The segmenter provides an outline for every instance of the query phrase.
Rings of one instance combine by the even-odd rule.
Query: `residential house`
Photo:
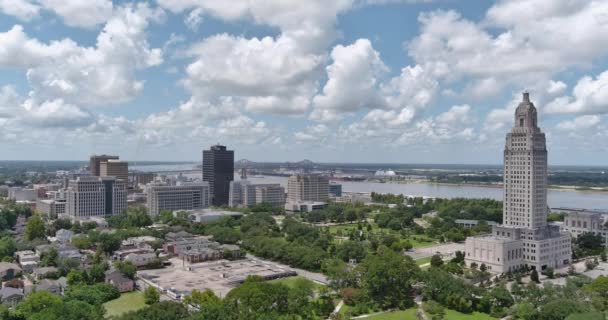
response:
[[[65,229],[61,229],[57,231],[55,237],[58,242],[63,243],[69,243],[74,235],[74,232],[70,230]]]
[[[24,294],[22,289],[7,287],[3,287],[5,288],[0,289],[0,301],[4,304],[11,306],[13,306],[19,302],[24,299]]]
[[[108,270],[105,274],[105,283],[111,284],[117,288],[120,293],[129,292],[134,290],[134,281],[124,276],[120,271],[116,270]]]
[[[36,268],[37,268],[40,261],[40,256],[31,250],[25,250],[23,251],[19,251],[15,253],[18,262],[24,272],[30,273]]]
[[[0,278],[4,281],[10,280],[19,275],[22,271],[22,270],[17,264],[13,263],[4,262],[0,262]]]
[[[158,259],[155,253],[153,252],[149,252],[145,253],[131,253],[125,256],[123,260],[123,261],[127,261],[132,262],[135,266],[140,267],[142,267],[154,262]]]
[[[32,274],[35,279],[40,280],[48,278],[53,278],[58,276],[59,274],[59,270],[55,267],[40,267],[42,268],[38,268],[34,269]]]

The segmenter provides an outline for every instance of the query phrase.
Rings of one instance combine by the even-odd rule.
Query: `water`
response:
[[[409,196],[443,198],[488,198],[498,200],[503,200],[502,188],[468,186],[462,185],[445,185],[426,183],[410,183],[406,184],[388,183],[366,182],[341,182],[344,192],[371,192],[401,194]],[[590,209],[608,210],[608,192],[579,191],[567,190],[548,190],[548,205],[553,208],[560,207]],[[164,165],[148,165],[138,166],[138,169],[144,171],[162,171],[193,170],[197,164]],[[263,177],[249,177],[248,179],[254,183],[278,183],[287,188],[287,177],[267,176]],[[200,173],[187,173],[186,175],[200,179]],[[239,179],[236,174],[235,179]]]
[[[488,198],[498,200],[502,200],[503,196],[502,192],[502,188],[488,187],[481,187],[457,185],[445,185],[426,183],[412,183],[406,184],[388,183],[366,182],[341,182],[344,192],[371,192],[401,194],[409,196],[444,198]],[[608,192],[573,191],[571,190],[548,190],[548,203],[551,208],[562,207],[588,209],[595,209],[608,210]],[[283,177],[265,176],[264,178],[254,177],[248,179],[255,183],[279,183],[285,187],[287,184],[287,177]]]

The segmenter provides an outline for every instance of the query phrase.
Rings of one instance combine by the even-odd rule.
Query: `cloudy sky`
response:
[[[235,0],[158,0],[151,2],[96,0],[0,0],[0,159],[86,159],[91,153],[112,153],[128,160],[199,160],[202,149],[218,142],[236,150],[236,157],[259,161],[308,160],[334,162],[433,163],[501,163],[504,138],[523,90],[528,90],[540,113],[541,127],[547,133],[551,164],[608,164],[608,1],[562,0]]]

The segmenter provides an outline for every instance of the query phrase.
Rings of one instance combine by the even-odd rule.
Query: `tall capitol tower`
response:
[[[507,134],[504,155],[504,201],[503,222],[505,226],[536,229],[547,226],[547,153],[545,136],[537,125],[537,111],[533,103],[529,99],[529,93],[525,92],[523,96],[523,100],[516,109],[514,125],[511,132]]]
[[[478,265],[485,264],[490,271],[498,273],[518,270],[525,267],[544,271],[547,267],[558,268],[569,264],[571,256],[571,242],[569,233],[560,231],[559,226],[547,224],[548,209],[547,204],[547,153],[545,136],[538,126],[538,116],[536,108],[529,98],[529,93],[524,92],[522,101],[515,111],[513,127],[506,137],[504,153],[503,216],[503,224],[493,227],[491,235],[467,238],[465,248],[465,260],[467,264],[475,263]]]

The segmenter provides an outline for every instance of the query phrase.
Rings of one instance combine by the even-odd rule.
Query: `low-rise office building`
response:
[[[262,203],[266,203],[276,207],[282,207],[285,203],[285,189],[279,184],[253,184],[247,180],[231,181],[230,184],[229,201],[228,205],[231,207],[247,207]]]
[[[103,177],[83,176],[69,181],[66,193],[66,214],[74,219],[114,215],[122,213],[127,207],[127,182],[113,177]]]
[[[207,208],[210,204],[210,190],[208,182],[200,182],[198,183],[184,183],[177,185],[151,184],[147,186],[147,207],[151,216],[157,216],[161,211],[166,210],[174,211],[175,210],[187,210]]]
[[[15,201],[19,202],[26,201],[36,201],[38,196],[38,191],[32,188],[12,187],[11,186],[8,190],[8,198]]]
[[[60,215],[66,214],[66,200],[56,199],[38,199],[36,206],[36,210],[44,214],[50,218],[56,218]]]

